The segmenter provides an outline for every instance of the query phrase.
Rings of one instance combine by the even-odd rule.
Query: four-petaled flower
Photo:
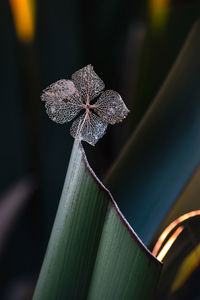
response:
[[[71,135],[75,138],[79,138],[84,141],[85,141],[94,146],[99,139],[104,135],[108,124],[114,124],[122,121],[127,115],[129,111],[118,93],[112,90],[102,91],[105,87],[104,83],[94,71],[92,65],[87,65],[87,66],[79,70],[72,75],[72,80],[60,80],[45,89],[41,97],[42,101],[46,101],[45,104],[48,116],[54,121],[61,124],[71,121],[83,109],[85,109],[85,113],[80,116],[74,121],[70,130]],[[91,101],[99,96],[95,104],[91,104]]]

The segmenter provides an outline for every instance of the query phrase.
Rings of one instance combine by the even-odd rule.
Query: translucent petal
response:
[[[87,66],[79,70],[72,75],[72,79],[74,82],[76,87],[80,93],[82,97],[82,99],[86,104],[87,97],[89,97],[89,101],[93,99],[100,94],[100,93],[105,87],[104,83],[94,71],[93,68],[93,66],[89,65],[87,65]]]
[[[50,118],[57,123],[63,124],[63,123],[71,121],[76,115],[80,112],[81,108],[80,106],[74,105],[70,103],[65,103],[64,101],[60,101],[48,100],[45,105],[47,113]]]
[[[91,106],[94,110],[102,119],[108,123],[113,124],[120,122],[126,117],[129,111],[126,106],[121,97],[117,92],[111,90],[107,90],[103,92],[102,91],[101,95],[95,104]]]
[[[72,120],[79,112],[82,108],[81,106],[82,102],[81,103],[81,98],[74,84],[71,80],[60,80],[46,88],[41,96],[42,101],[46,101],[45,105],[48,116],[54,121],[61,124]]]
[[[83,140],[94,146],[97,142],[105,133],[107,127],[107,123],[90,111],[89,114],[85,113],[78,118],[74,121],[70,130],[71,135],[75,138],[79,136],[80,136],[81,140]]]
[[[51,85],[44,90],[42,95],[41,96],[41,100],[44,101],[52,101],[59,102],[64,101],[67,103],[71,103],[75,105],[80,105],[82,104],[81,99],[81,97],[73,82],[74,81],[62,79],[56,82]]]

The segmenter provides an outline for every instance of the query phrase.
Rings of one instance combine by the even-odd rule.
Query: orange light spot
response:
[[[153,250],[152,253],[156,257],[164,241],[169,234],[177,225],[186,220],[189,218],[199,215],[200,215],[200,210],[195,210],[197,211],[192,211],[181,216],[174,221],[167,227],[166,228],[160,236],[156,244],[155,245]]]
[[[154,28],[158,29],[162,29],[166,23],[167,20],[169,15],[170,8],[170,4],[171,0],[149,0],[148,4],[149,8],[149,14],[151,22]]]
[[[149,0],[149,6],[153,12],[155,12],[159,13],[166,9],[169,5],[170,4],[170,0]]]
[[[12,13],[16,30],[17,35],[20,41],[27,43],[31,42],[34,38],[35,30],[35,0],[9,0]]]
[[[185,227],[181,226],[176,229],[176,230],[164,246],[160,252],[157,256],[157,259],[160,261],[162,261],[173,244],[184,228]]]

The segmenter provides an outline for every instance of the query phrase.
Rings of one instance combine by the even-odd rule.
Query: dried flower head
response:
[[[74,138],[79,138],[84,141],[85,141],[94,146],[99,139],[104,135],[108,124],[114,124],[122,121],[127,115],[129,111],[123,101],[121,97],[117,92],[110,90],[102,91],[105,87],[104,83],[94,71],[92,65],[87,65],[87,66],[79,70],[72,75],[72,80],[60,80],[45,89],[41,97],[42,101],[46,101],[45,105],[48,116],[54,121],[61,124],[71,121],[74,117],[78,115],[80,111],[84,109],[86,111],[73,122],[70,132]],[[91,104],[91,101],[99,96],[95,104]]]

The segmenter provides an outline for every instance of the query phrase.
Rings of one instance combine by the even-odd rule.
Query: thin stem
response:
[[[86,113],[82,123],[81,124],[80,128],[77,133],[77,136],[79,136],[85,123],[85,122],[87,119],[90,113],[89,108],[87,108],[86,111]]]

